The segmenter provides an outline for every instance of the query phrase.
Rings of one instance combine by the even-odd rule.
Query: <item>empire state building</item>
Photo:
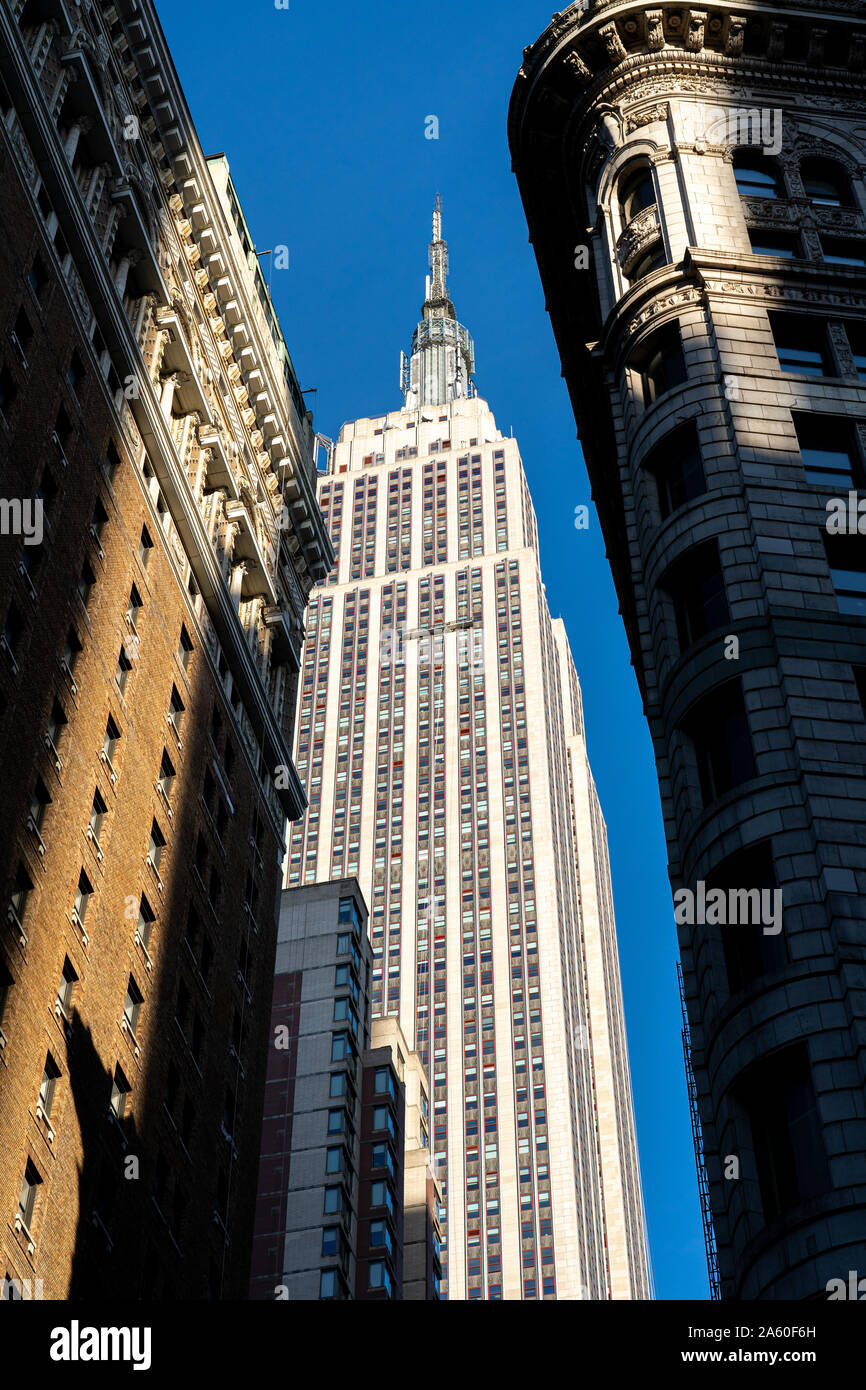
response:
[[[587,758],[580,689],[563,623],[549,613],[540,570],[535,516],[516,440],[504,437],[473,383],[474,346],[447,293],[448,260],[437,199],[426,297],[402,374],[404,406],[344,425],[317,491],[338,559],[328,580],[311,593],[294,752],[310,810],[291,830],[286,887],[356,876],[370,907],[373,1014],[396,1016],[430,1072],[430,1152],[444,1195],[443,1295],[453,1299],[645,1299],[651,1296],[605,827]]]

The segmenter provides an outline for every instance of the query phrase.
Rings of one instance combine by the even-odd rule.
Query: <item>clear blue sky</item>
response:
[[[489,402],[504,433],[514,427],[537,511],[543,571],[551,610],[565,619],[583,689],[590,755],[608,827],[638,1133],[658,1298],[706,1298],[706,1271],[683,1068],[675,970],[676,944],[658,790],[649,739],[594,507],[589,532],[574,530],[574,507],[590,500],[587,478],[510,161],[506,135],[507,106],[523,50],[549,23],[552,0],[437,0],[435,7],[394,0],[361,5],[355,0],[291,0],[287,11],[264,0],[158,0],[161,17],[206,154],[224,150],[257,248],[289,247],[290,268],[273,272],[271,289],[302,388],[312,387],[316,427],[333,438],[344,421],[399,408],[399,351],[408,347],[423,297],[432,203],[440,191],[451,260],[450,287],[459,317],[475,336],[479,393]],[[425,117],[439,117],[439,140],[425,140]]]

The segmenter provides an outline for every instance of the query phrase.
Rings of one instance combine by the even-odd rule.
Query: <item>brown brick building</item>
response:
[[[0,714],[0,756],[6,792],[0,804],[0,1277],[30,1283],[48,1299],[245,1297],[254,1206],[284,826],[305,804],[289,755],[305,600],[333,559],[315,503],[313,431],[223,158],[204,159],[152,6],[144,0],[69,12],[60,4],[13,1],[0,12]]]

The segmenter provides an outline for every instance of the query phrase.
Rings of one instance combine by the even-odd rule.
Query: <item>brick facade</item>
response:
[[[0,756],[7,773],[0,825],[0,1276],[41,1281],[42,1297],[222,1298],[246,1295],[284,825],[303,805],[288,752],[305,596],[329,553],[311,492],[312,436],[287,356],[244,274],[246,255],[228,220],[230,183],[224,160],[209,167],[202,155],[151,5],[96,9],[72,32],[60,4],[55,16],[18,0],[0,16],[0,485],[4,499],[40,499],[45,507],[41,544],[13,532],[0,537]],[[123,110],[136,114],[138,134],[121,153]],[[21,1187],[26,1173],[37,1186],[31,1205]],[[235,305],[230,321],[222,316],[227,284]]]

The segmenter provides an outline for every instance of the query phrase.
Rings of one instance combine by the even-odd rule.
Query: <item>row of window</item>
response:
[[[827,376],[845,375],[849,370],[848,362],[838,358],[831,345],[826,323],[816,316],[787,313],[770,313],[769,318],[781,371],[788,373]],[[645,407],[650,406],[665,393],[687,382],[688,374],[678,323],[665,326],[650,336],[630,358],[629,367],[639,375]],[[866,382],[866,324],[851,320],[844,322],[853,373]]]

